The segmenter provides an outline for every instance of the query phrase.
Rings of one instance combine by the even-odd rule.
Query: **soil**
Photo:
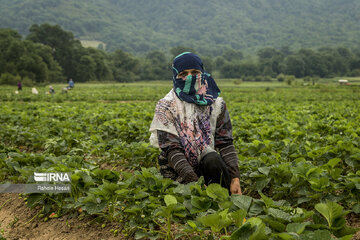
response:
[[[78,218],[69,218],[69,216],[64,216],[57,218],[49,218],[48,221],[44,222],[44,218],[33,217],[39,212],[39,209],[31,209],[26,206],[23,199],[19,198],[19,194],[0,194],[0,236],[2,235],[7,240],[26,240],[30,239],[45,240],[65,240],[80,239],[84,240],[117,239],[127,239],[123,236],[119,235],[114,238],[114,234],[109,230],[116,229],[116,225],[109,225],[103,228],[101,226],[102,223],[90,223],[90,219],[84,219],[80,221]]]
[[[351,213],[346,216],[347,217],[346,221],[347,219],[347,224],[352,227],[354,227],[360,229],[360,214]],[[353,236],[352,240],[360,240],[360,231],[359,231]]]
[[[45,240],[73,240],[71,239],[93,240],[110,239],[108,240],[121,239],[128,239],[121,234],[115,237],[111,230],[112,229],[119,229],[119,226],[107,224],[108,225],[102,229],[101,223],[91,223],[91,219],[86,219],[80,220],[77,218],[70,218],[70,216],[63,216],[59,218],[51,218],[45,222],[43,218],[34,217],[39,211],[39,209],[31,209],[26,206],[23,199],[19,198],[19,194],[12,194],[0,194],[0,234],[8,240],[26,240],[30,239]],[[347,222],[349,226],[360,228],[360,214],[355,214],[351,213],[347,215]],[[360,231],[353,236],[352,240],[360,240]]]

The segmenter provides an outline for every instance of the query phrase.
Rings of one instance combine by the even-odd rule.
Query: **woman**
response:
[[[22,89],[22,83],[19,81],[17,84],[18,88],[18,91],[21,91]]]
[[[162,99],[157,104],[153,121],[150,128],[151,134],[150,141],[154,146],[158,146],[162,151],[159,157],[160,172],[163,176],[177,181],[181,183],[188,183],[193,181],[197,181],[200,176],[204,176],[205,184],[219,183],[233,194],[241,194],[237,153],[233,145],[231,121],[224,100],[219,95],[220,91],[212,77],[204,71],[203,63],[197,55],[189,52],[185,52],[175,57],[173,64],[173,89]]]

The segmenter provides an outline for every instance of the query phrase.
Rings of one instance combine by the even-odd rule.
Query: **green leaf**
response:
[[[328,230],[317,230],[313,232],[309,232],[305,234],[300,234],[301,240],[330,240],[332,239],[331,234]]]
[[[329,166],[332,168],[334,168],[337,164],[341,162],[341,159],[339,158],[334,158],[330,160],[329,160],[327,164]]]
[[[124,212],[129,213],[137,213],[142,211],[142,208],[141,208],[137,206],[133,206],[130,208],[128,208],[124,210]]]
[[[96,214],[101,212],[105,209],[106,205],[107,204],[103,201],[104,202],[97,203],[91,202],[87,202],[83,208],[85,210],[91,215]]]
[[[248,211],[252,202],[252,197],[244,195],[231,195],[231,200],[235,206],[246,211]]]
[[[259,240],[268,239],[265,232],[265,224],[258,218],[250,218],[250,219],[238,229],[232,233],[231,238],[231,239],[244,240]]]
[[[282,220],[286,222],[290,222],[291,220],[291,215],[281,210],[272,208],[270,208],[266,211],[268,211],[268,214],[279,220]]]
[[[296,208],[296,213],[293,217],[292,215],[291,221],[297,223],[301,223],[305,221],[307,219],[313,216],[314,212],[315,211],[307,211],[303,209],[299,208]]]
[[[345,226],[341,228],[341,229],[334,232],[334,235],[337,237],[345,237],[346,239],[346,236],[354,234],[358,231],[360,231],[360,228],[353,228],[345,225]]]
[[[136,231],[135,235],[135,239],[138,240],[143,239],[147,237],[148,237],[149,234],[146,233],[141,231]]]
[[[345,158],[345,160],[346,164],[350,166],[355,169],[359,169],[360,167],[360,153],[356,153],[356,154],[349,156],[351,157]]]
[[[283,232],[283,233],[272,234],[272,236],[275,236],[283,240],[298,240],[300,239],[298,235],[293,233],[287,233]]]
[[[310,169],[309,169],[306,174],[306,177],[309,178],[316,178],[321,174],[323,170],[319,169],[321,168],[315,167]]]
[[[206,191],[204,191],[200,188],[202,187],[196,183],[193,182],[188,184],[191,191],[191,195],[200,196],[204,196],[204,193],[206,196]]]
[[[352,208],[352,211],[357,214],[359,214],[360,212],[360,203],[355,204]]]
[[[250,222],[246,222],[246,223],[242,225],[242,226],[232,233],[231,238],[231,239],[236,240],[248,240],[252,234],[254,234],[256,230],[256,227],[253,227]]]
[[[43,199],[43,195],[38,193],[32,193],[34,194],[30,194],[27,199],[27,206],[31,208],[37,205],[37,203],[38,203]]]
[[[208,227],[210,227],[212,231],[216,232],[220,232],[223,228],[228,227],[231,223],[231,221],[227,213],[228,213],[228,209],[225,209],[224,211],[218,212],[201,217],[197,218],[197,220],[205,226]]]
[[[219,222],[219,217],[217,213],[213,213],[215,214],[210,214],[205,216],[199,217],[197,219],[200,223],[207,227],[211,227],[212,230],[216,232],[220,232],[218,231],[222,230],[218,228]]]
[[[134,199],[138,200],[141,199],[145,198],[149,196],[150,196],[150,194],[146,192],[139,192],[134,195]]]
[[[207,195],[215,200],[219,201],[226,200],[229,196],[228,190],[224,188],[219,184],[210,184],[206,189],[206,191]]]
[[[345,224],[345,220],[344,222],[343,216],[347,214],[348,212],[343,211],[343,207],[336,203],[334,202],[328,201],[325,203],[320,203],[315,205],[315,209],[327,220],[328,225],[330,229],[338,229],[342,228]]]
[[[218,204],[221,210],[222,209],[230,208],[233,204],[231,201],[220,201]]]
[[[187,223],[192,229],[197,229],[197,226],[195,222],[191,220],[188,220]]]
[[[165,195],[164,199],[166,206],[173,205],[173,204],[177,204],[177,200],[176,197],[175,197],[171,195]]]
[[[316,191],[323,191],[323,189],[324,189],[330,185],[329,178],[325,177],[320,177],[322,178],[312,178],[309,180],[308,180],[311,185],[311,188]]]
[[[128,195],[129,191],[128,189],[122,189],[115,191],[115,193],[123,197],[127,195]]]
[[[254,233],[250,236],[249,240],[259,240],[268,239],[266,235],[265,228],[266,228],[265,224],[260,220],[262,219],[256,218],[251,218],[247,220],[251,225],[255,227],[256,225],[256,229]]]
[[[285,225],[279,221],[275,220],[270,216],[266,215],[263,215],[258,217],[261,218],[263,222],[267,223],[271,229],[273,229],[277,231],[278,232],[284,232],[286,228],[286,225]]]
[[[240,227],[244,222],[247,212],[246,211],[242,209],[238,209],[237,211],[232,212],[229,214],[230,218],[235,223],[236,227]]]
[[[351,240],[353,237],[353,235],[348,235],[341,237],[341,239],[339,240]]]
[[[271,168],[269,167],[262,167],[258,168],[258,170],[259,172],[264,174],[264,175],[268,176],[269,173]]]
[[[210,208],[211,204],[211,199],[210,199],[207,197],[203,197],[193,196],[191,199],[191,203],[194,207],[199,209],[205,211]]]
[[[273,207],[275,204],[273,200],[265,195],[261,192],[259,192],[259,193],[265,204],[267,208]]]
[[[255,186],[257,191],[261,191],[268,185],[271,180],[271,178],[269,177],[262,177],[264,178],[260,178],[256,180],[256,182]]]
[[[297,204],[305,203],[306,202],[311,201],[311,198],[305,197],[301,197],[297,199]]]
[[[263,201],[256,199],[252,199],[252,203],[249,209],[248,210],[248,216],[252,217],[257,216],[264,212],[265,203],[264,205]]]
[[[191,196],[191,191],[189,187],[189,185],[181,184],[179,184],[173,191],[174,194],[176,194],[184,196],[184,197]]]
[[[306,222],[302,223],[291,223],[286,226],[286,231],[289,232],[293,232],[299,234],[300,234],[304,231],[306,226],[310,224],[309,222]]]

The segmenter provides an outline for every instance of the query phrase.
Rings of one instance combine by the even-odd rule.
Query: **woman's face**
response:
[[[196,69],[187,69],[181,72],[177,75],[177,78],[181,78],[185,80],[188,75],[197,76],[195,75],[201,74],[201,71]]]

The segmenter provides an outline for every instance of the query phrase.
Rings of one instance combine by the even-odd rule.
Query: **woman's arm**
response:
[[[157,133],[158,137],[158,141],[160,148],[164,151],[170,165],[180,177],[183,180],[182,183],[187,183],[195,181],[199,178],[191,166],[188,162],[184,154],[178,137],[174,135],[167,132],[158,130]]]
[[[237,152],[233,144],[232,127],[229,113],[226,107],[225,101],[223,103],[222,108],[217,121],[215,135],[215,147],[218,149],[223,160],[228,167],[228,169],[231,179],[230,191],[234,194],[241,194],[240,179],[240,174],[238,164],[238,159]]]

